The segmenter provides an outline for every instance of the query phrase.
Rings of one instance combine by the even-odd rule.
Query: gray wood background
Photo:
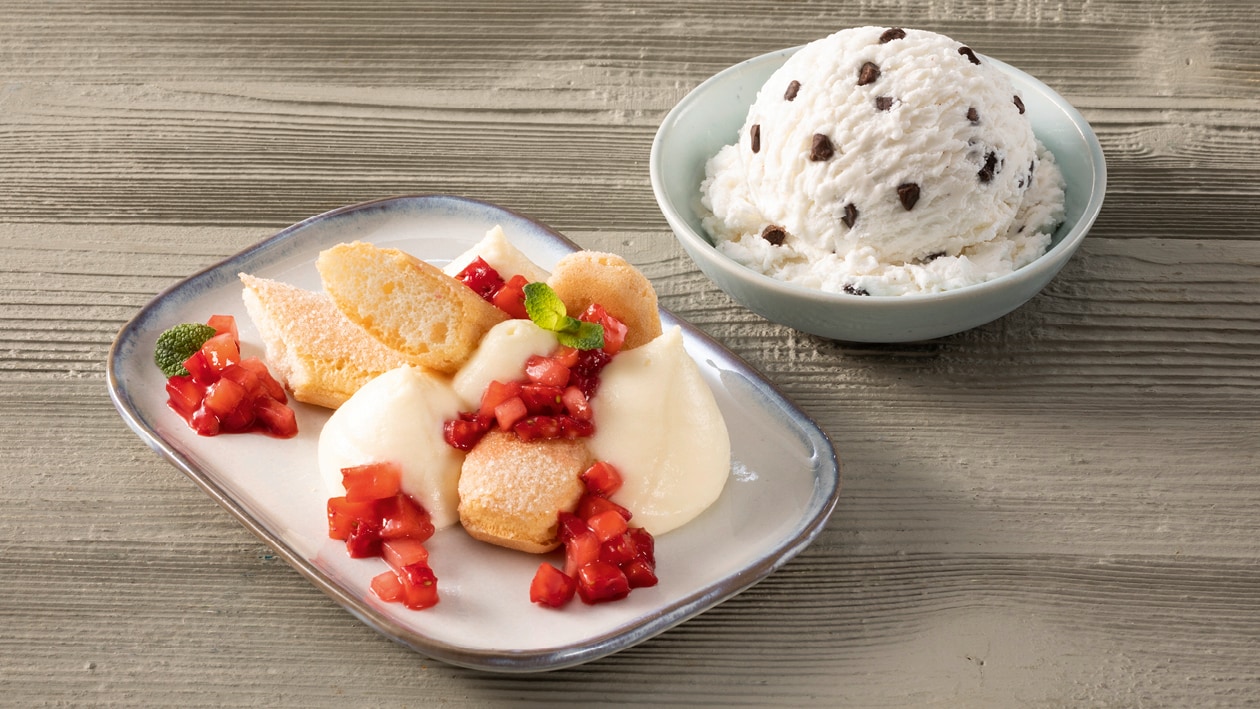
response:
[[[1260,5],[1249,0],[735,2],[731,0],[483,2],[0,0],[0,665],[0,704],[388,706],[612,701],[620,704],[856,706],[1234,706],[1260,703],[1260,135]],[[324,597],[128,430],[106,396],[103,360],[118,329],[162,288],[295,222],[340,205],[396,194],[445,192],[493,201],[551,224],[584,246],[623,253],[651,277],[663,302],[761,369],[826,428],[846,466],[842,500],[824,534],[794,562],[744,594],[645,644],[579,668],[531,677],[494,676],[430,661],[379,636]],[[1001,321],[939,341],[893,347],[824,341],[765,322],[714,290],[676,244],[652,197],[646,169],[650,141],[663,114],[695,84],[734,61],[864,23],[938,30],[1035,75],[1070,99],[1095,126],[1109,161],[1110,187],[1103,213],[1078,255],[1042,295]]]

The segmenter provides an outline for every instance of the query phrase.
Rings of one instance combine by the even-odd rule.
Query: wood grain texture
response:
[[[0,496],[0,705],[373,706],[611,703],[647,706],[1238,706],[1260,704],[1260,97],[1260,5],[1247,0],[1165,2],[732,2],[187,2],[0,0]],[[845,465],[841,504],[824,532],[802,555],[750,591],[640,646],[580,667],[534,677],[499,676],[445,666],[387,641],[329,601],[127,430],[106,394],[104,360],[119,328],[163,288],[308,216],[355,201],[429,191],[493,200],[556,227],[584,246],[620,253],[645,270],[665,306],[692,321],[765,373],[828,431]],[[694,85],[737,60],[867,22],[934,28],[1028,71],[1063,94],[1091,120],[1108,158],[1109,190],[1103,213],[1077,256],[1047,290],[1007,318],[927,344],[862,345],[824,340],[766,322],[713,289],[676,244],[654,202],[647,175],[648,150],[659,119]]]

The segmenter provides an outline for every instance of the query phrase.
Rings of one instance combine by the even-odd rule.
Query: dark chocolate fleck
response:
[[[978,175],[980,181],[986,183],[991,181],[998,170],[998,162],[996,154],[992,152],[987,153],[984,166],[979,170]]]
[[[928,263],[947,255],[946,251],[936,251],[938,252],[933,252],[923,257],[922,261],[925,263]]]
[[[817,133],[813,135],[811,148],[809,155],[809,160],[817,162],[829,160],[834,154],[834,147],[829,138],[825,134]]]
[[[843,287],[843,292],[851,295],[860,296],[868,296],[871,294],[864,289],[850,284],[845,284]]]
[[[912,210],[920,196],[920,186],[916,183],[903,183],[897,187],[897,193],[901,204],[906,211]]]
[[[886,111],[890,110],[893,104],[894,100],[892,97],[886,96],[880,96],[875,98],[875,107],[880,111]]]
[[[857,86],[869,85],[879,79],[881,72],[879,66],[871,62],[866,62],[860,68],[858,73]]]
[[[966,46],[960,46],[958,50],[959,54],[967,57],[970,62],[977,65],[982,64],[972,49]]]
[[[750,135],[751,149],[753,153],[758,153],[760,149],[760,124],[753,124],[750,129]]]
[[[977,110],[973,107],[969,107],[966,116],[970,123],[975,124],[979,124],[979,115]]]
[[[841,218],[841,220],[847,227],[852,228],[855,224],[859,214],[859,211],[853,203],[847,203],[844,208],[844,214]]]
[[[1021,115],[1025,113],[1025,107],[1021,99],[1018,95],[1013,96],[1014,103],[1018,110]]]
[[[783,244],[786,238],[787,234],[783,227],[775,225],[768,225],[762,230],[761,237],[774,246],[778,246]]]
[[[879,43],[882,44],[892,41],[905,38],[906,36],[904,29],[898,28],[890,28],[883,33],[882,33],[879,39]]]
[[[800,82],[796,80],[792,80],[788,86],[784,95],[784,99],[790,102],[794,100],[797,96],[801,86]]]

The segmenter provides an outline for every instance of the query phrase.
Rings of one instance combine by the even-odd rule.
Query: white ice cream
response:
[[[591,402],[597,431],[587,442],[594,457],[611,463],[622,473],[623,486],[612,498],[633,513],[632,523],[655,535],[664,534],[691,521],[718,499],[730,472],[730,441],[723,417],[697,366],[684,349],[680,328],[672,327],[650,343],[618,354],[602,371],[600,388]]]
[[[805,46],[772,75],[760,91],[736,143],[725,147],[708,163],[701,203],[712,212],[704,222],[721,251],[743,264],[779,279],[826,291],[872,296],[940,291],[986,281],[1017,269],[1043,254],[1063,213],[1063,180],[1052,155],[1035,138],[1022,101],[1008,79],[986,59],[948,37],[926,31],[863,27],[845,30]]]
[[[403,467],[402,489],[428,511],[436,528],[441,528],[459,522],[457,485],[464,454],[448,445],[443,438],[443,425],[446,420],[457,418],[462,403],[445,377],[420,368],[405,366],[380,375],[365,385],[332,414],[321,432],[318,447],[319,468],[329,490],[336,495],[343,494],[341,468],[369,463],[394,461]]]

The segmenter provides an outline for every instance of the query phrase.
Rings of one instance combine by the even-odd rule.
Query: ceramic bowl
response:
[[[1027,108],[1036,135],[1054,154],[1066,181],[1065,221],[1055,233],[1047,253],[1021,269],[990,281],[940,293],[865,297],[829,293],[779,281],[742,265],[719,252],[701,224],[700,186],[705,174],[705,164],[722,146],[734,142],[760,87],[799,47],[765,54],[730,67],[697,86],[668,113],[655,136],[650,155],[650,177],[659,206],[684,249],[703,272],[736,301],[769,320],[827,338],[859,342],[901,342],[931,339],[964,331],[995,320],[1029,301],[1059,272],[1080,245],[1101,209],[1106,183],[1105,160],[1098,139],[1087,122],[1062,96],[1031,76],[993,58],[984,58],[1009,76]]]

